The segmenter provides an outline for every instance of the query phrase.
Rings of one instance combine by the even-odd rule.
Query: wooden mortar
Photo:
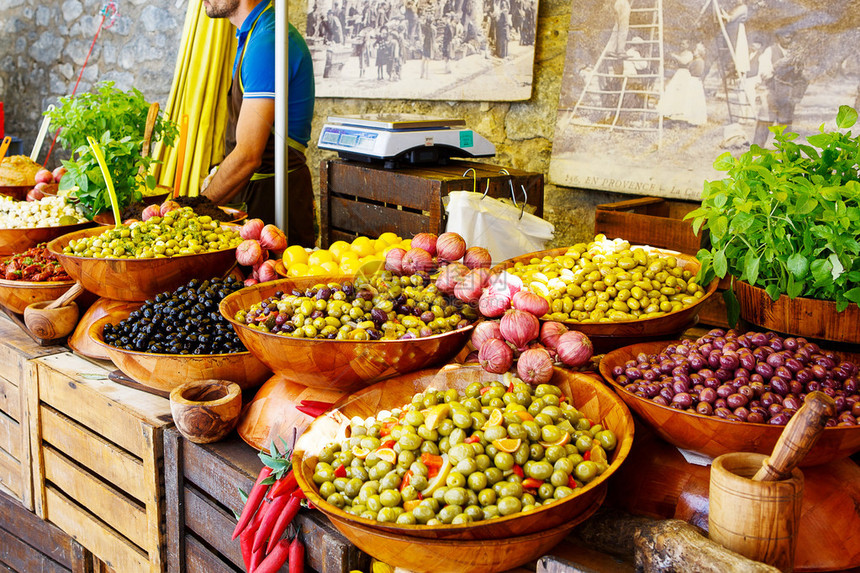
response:
[[[80,283],[76,283],[59,298],[55,300],[32,303],[24,309],[24,320],[27,327],[33,334],[42,339],[49,340],[63,337],[72,332],[77,324],[80,313],[77,305],[73,300],[83,292],[83,288]]]
[[[223,439],[237,424],[242,405],[241,387],[237,384],[226,380],[211,380],[204,380],[187,382],[173,389],[170,394],[170,402],[172,415],[177,428],[184,437],[192,442],[202,444],[214,442]]]
[[[835,405],[832,398],[820,392],[812,392],[807,397],[803,406],[790,420],[769,457],[762,454],[739,452],[721,455],[713,461],[710,474],[709,513],[709,533],[710,539],[746,557],[772,565],[784,572],[793,572],[804,485],[803,473],[795,467],[814,444],[829,417],[835,414]]]

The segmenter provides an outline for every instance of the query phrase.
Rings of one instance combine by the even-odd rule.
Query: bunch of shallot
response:
[[[385,269],[397,275],[409,275],[421,273],[431,273],[440,267],[444,269],[453,266],[460,270],[488,269],[491,265],[491,258],[489,253],[484,247],[472,247],[467,249],[466,243],[462,236],[453,232],[445,232],[438,236],[432,233],[418,233],[411,239],[411,247],[408,251],[401,248],[393,248],[386,254]],[[453,283],[450,289],[444,290],[449,294],[453,294]],[[462,263],[457,262],[462,259]]]
[[[236,259],[239,264],[252,267],[252,274],[245,282],[246,286],[252,285],[277,279],[276,265],[275,260],[269,258],[269,251],[282,251],[287,248],[287,238],[281,229],[271,224],[266,225],[261,219],[251,219],[246,221],[240,229],[240,236],[245,240],[236,248]]]
[[[524,289],[519,277],[503,272],[488,278],[486,287],[478,298],[478,308],[482,315],[489,318],[502,317],[498,320],[485,320],[476,325],[471,340],[478,353],[478,360],[486,371],[497,373],[507,372],[515,362],[518,376],[524,381],[535,385],[548,382],[552,378],[555,361],[572,368],[586,364],[593,356],[593,347],[588,337],[577,331],[569,331],[565,325],[557,322],[545,322],[542,326],[538,318],[548,313],[549,305],[545,298]]]

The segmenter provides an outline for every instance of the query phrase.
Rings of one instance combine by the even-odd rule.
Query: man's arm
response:
[[[273,99],[244,99],[238,119],[236,131],[236,145],[232,152],[224,158],[217,172],[203,194],[217,204],[224,204],[228,202],[246,187],[251,177],[260,165],[262,156],[274,121],[275,104]]]

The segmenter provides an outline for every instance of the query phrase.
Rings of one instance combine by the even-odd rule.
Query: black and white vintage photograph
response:
[[[780,125],[806,136],[817,132],[821,123],[833,127],[839,104],[857,106],[860,101],[860,65],[854,48],[860,40],[857,12],[844,2],[830,3],[809,0],[583,0],[573,9],[549,177],[556,184],[666,197],[699,199],[704,181],[722,177],[711,165],[723,151],[744,152],[752,143],[767,147],[772,141],[771,125]]]
[[[410,98],[430,100],[513,101],[527,99],[531,96],[538,0],[309,0],[306,39],[313,56],[317,97],[382,98]]]

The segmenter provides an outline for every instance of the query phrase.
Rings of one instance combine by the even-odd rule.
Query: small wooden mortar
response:
[[[80,283],[76,283],[55,301],[46,301],[33,303],[24,308],[24,318],[25,324],[30,331],[39,338],[48,340],[64,337],[73,331],[77,323],[79,316],[79,308],[74,301],[84,290]]]
[[[709,537],[714,541],[749,558],[772,565],[784,572],[793,571],[804,484],[803,474],[796,466],[811,448],[825,426],[827,419],[835,414],[835,404],[832,398],[821,392],[813,392],[807,395],[804,405],[791,419],[782,433],[770,457],[760,454],[740,452],[721,455],[712,462],[710,477]]]
[[[187,382],[173,389],[170,394],[171,413],[178,430],[186,439],[199,444],[211,443],[222,439],[236,426],[242,405],[241,387],[233,381],[211,380],[193,381]]]

